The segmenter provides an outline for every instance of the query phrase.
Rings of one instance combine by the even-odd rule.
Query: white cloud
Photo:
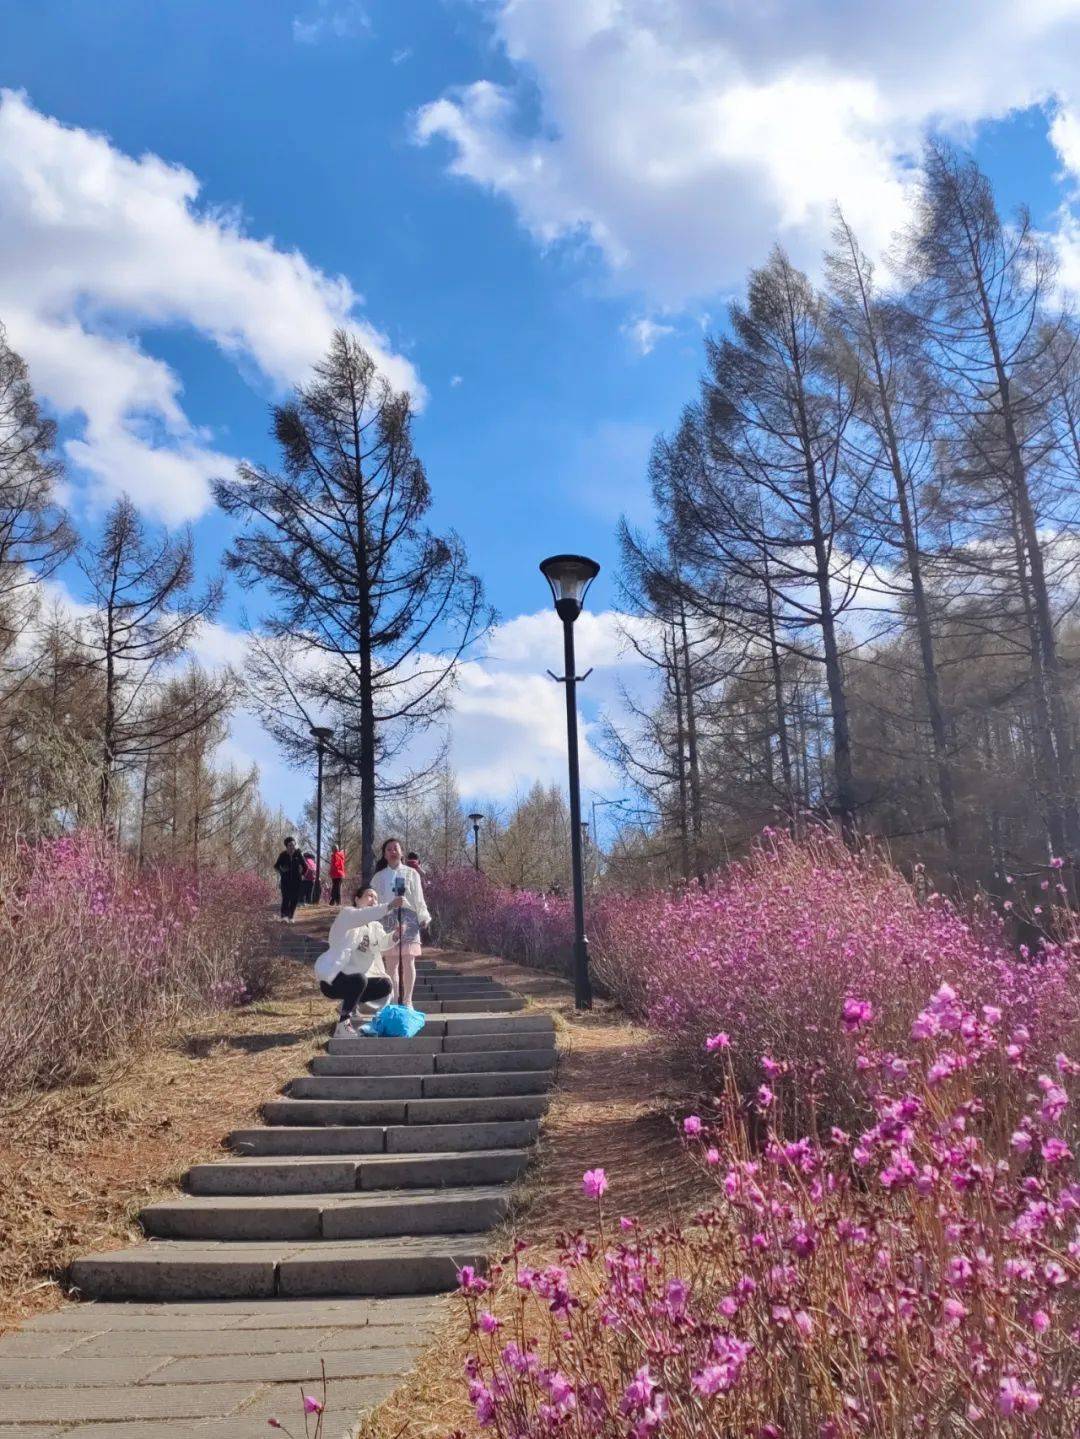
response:
[[[648,317],[640,317],[623,326],[623,331],[633,342],[642,356],[648,356],[659,341],[675,332],[675,327],[655,321]]]
[[[405,47],[394,51],[391,57],[391,61],[394,66],[398,66],[412,58],[413,52],[410,47]]]
[[[462,666],[451,725],[452,756],[462,791],[468,795],[504,801],[535,781],[564,784],[567,764],[565,690],[546,673],[563,674],[563,629],[552,608],[532,614],[520,615],[498,625],[490,638],[486,659]],[[585,789],[604,790],[620,782],[592,743],[601,711],[615,704],[620,681],[634,685],[645,678],[645,668],[620,631],[628,625],[644,636],[648,625],[613,611],[585,610],[574,627],[578,674],[594,669],[587,682],[579,688],[579,741],[582,782]]]
[[[180,376],[141,346],[140,335],[165,326],[196,332],[244,372],[278,391],[303,377],[338,325],[354,329],[396,386],[424,398],[415,370],[358,311],[361,300],[345,278],[326,275],[298,253],[248,234],[239,215],[199,203],[200,181],[188,170],[151,154],[132,159],[101,135],[66,126],[36,110],[23,95],[4,90],[0,94],[0,311],[10,342],[28,361],[35,388],[60,414],[82,425],[68,444],[68,457],[89,479],[92,492],[105,501],[126,490],[142,508],[172,523],[196,517],[209,506],[209,478],[230,470],[236,462],[184,413]]]
[[[315,0],[315,4],[303,14],[294,17],[292,23],[293,38],[299,43],[314,45],[327,38],[336,39],[354,38],[371,30],[371,20],[364,5],[358,0]]]
[[[450,382],[450,388],[458,388],[463,382],[463,377],[459,374],[451,375]]]
[[[534,782],[565,784],[567,765],[565,691],[546,672],[563,673],[562,626],[551,607],[515,617],[495,626],[484,658],[461,665],[450,720],[451,753],[463,794],[503,802]],[[594,745],[595,733],[602,711],[616,708],[620,683],[639,693],[653,683],[653,671],[638,658],[622,632],[628,628],[644,642],[649,638],[650,623],[609,610],[585,610],[575,625],[578,674],[594,670],[579,690],[579,733],[582,782],[586,790],[609,791],[620,783]],[[240,708],[230,718],[228,738],[221,748],[219,763],[259,767],[261,792],[269,805],[298,816],[310,792],[312,777],[287,765],[253,714]],[[203,625],[191,648],[193,657],[210,670],[228,665],[240,672],[250,642],[246,633],[222,621]],[[43,601],[57,605],[75,622],[92,614],[93,607],[74,598],[63,582],[55,578],[41,583]],[[412,754],[412,763],[422,763],[423,755]]]
[[[869,250],[881,249],[906,214],[919,144],[932,126],[956,131],[1037,103],[1080,101],[1080,0],[954,0],[866,5],[863,0],[777,0],[767,5],[702,5],[699,0],[491,0],[494,33],[518,78],[514,88],[482,80],[433,100],[415,116],[415,136],[421,144],[439,137],[450,146],[449,169],[511,201],[522,223],[540,243],[577,242],[598,253],[618,286],[667,306],[729,290],[781,238],[800,262],[814,264],[827,238],[833,201],[839,200]],[[1060,148],[1078,153],[1072,120],[1058,120]]]

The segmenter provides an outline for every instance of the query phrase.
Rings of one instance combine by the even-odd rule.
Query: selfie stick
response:
[[[404,906],[397,911],[399,936],[398,990],[397,1002],[401,1004],[403,993],[403,918]],[[394,882],[394,895],[404,898],[406,887],[404,877],[397,877]]]

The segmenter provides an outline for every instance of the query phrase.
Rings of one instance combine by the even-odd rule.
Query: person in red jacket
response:
[[[331,880],[331,894],[330,903],[335,906],[340,905],[342,883],[346,873],[346,853],[338,844],[333,850],[330,859],[329,876]]]

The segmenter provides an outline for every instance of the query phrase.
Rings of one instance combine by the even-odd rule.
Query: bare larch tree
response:
[[[435,535],[423,523],[431,502],[427,476],[412,444],[412,409],[408,395],[395,393],[356,338],[340,330],[309,382],[273,411],[273,431],[281,452],[281,469],[247,464],[214,487],[222,509],[241,522],[226,561],[247,588],[265,587],[273,603],[260,620],[248,672],[252,693],[269,730],[295,763],[311,757],[310,725],[334,716],[338,733],[351,736],[347,750],[339,744],[333,761],[358,777],[361,791],[361,864],[364,877],[372,871],[377,790],[392,759],[417,762],[414,740],[446,714],[458,663],[486,631],[492,618],[479,579],[469,572],[464,545],[454,533]],[[423,765],[428,770],[442,758],[437,754]]]

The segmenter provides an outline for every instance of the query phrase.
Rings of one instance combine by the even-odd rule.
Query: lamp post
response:
[[[334,733],[331,728],[323,726],[312,726],[310,732],[316,741],[317,757],[316,837],[316,870],[315,885],[321,899],[322,818],[323,773],[325,748]]]
[[[563,621],[565,674],[560,681],[558,676],[551,676],[566,686],[571,848],[574,912],[574,962],[575,1002],[578,1009],[592,1008],[588,943],[585,931],[584,904],[584,888],[576,693],[577,676],[574,643],[574,623],[582,611],[586,594],[600,567],[595,561],[578,555],[556,555],[544,560],[539,567],[550,585],[557,615]],[[587,679],[591,669],[579,679]]]
[[[474,870],[478,873],[480,869],[479,860],[479,835],[480,825],[484,817],[482,813],[478,812],[473,812],[468,815],[468,818],[472,823],[474,842]]]

